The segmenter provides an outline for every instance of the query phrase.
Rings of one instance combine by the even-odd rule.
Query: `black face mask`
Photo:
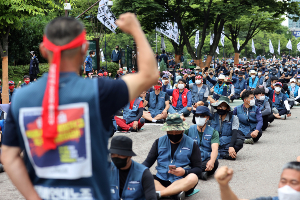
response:
[[[230,85],[231,83],[230,82],[226,82],[226,85]]]
[[[243,78],[244,77],[239,77],[239,80],[242,80]]]
[[[282,71],[287,72],[287,69],[286,68]]]
[[[220,115],[225,115],[227,112],[227,110],[219,109],[217,109],[217,113]]]
[[[218,84],[222,84],[222,81],[218,81]]]
[[[127,165],[127,158],[121,159],[123,158],[116,157],[112,157],[114,158],[111,158],[114,164],[118,169],[123,168]]]
[[[212,71],[211,73],[210,71],[209,75],[213,75]]]
[[[119,48],[116,48],[117,51]]]
[[[168,138],[174,143],[176,143],[180,141],[183,136],[183,133],[175,135],[169,134],[167,134]]]
[[[238,74],[240,72],[236,71],[235,74]]]

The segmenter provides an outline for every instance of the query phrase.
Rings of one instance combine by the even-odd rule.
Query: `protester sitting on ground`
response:
[[[290,162],[285,165],[284,166],[281,174],[280,179],[278,186],[278,196],[276,197],[262,197],[251,200],[296,200],[300,199],[300,162]],[[221,195],[220,195],[222,200],[240,200],[231,189],[229,185],[229,183],[233,176],[233,170],[227,167],[228,166],[224,166],[220,168],[219,168],[215,175],[215,179],[218,181],[220,189]]]
[[[24,87],[24,86],[29,84],[30,82],[30,76],[29,75],[25,75],[24,78],[24,82],[22,85],[20,80],[17,86],[17,88],[19,88]]]
[[[241,97],[244,103],[234,108],[233,115],[237,116],[239,120],[239,130],[244,134],[245,138],[244,144],[253,144],[259,140],[262,135],[262,131],[261,130],[263,123],[263,121],[261,111],[259,107],[255,105],[255,101],[253,91],[249,90],[242,92],[242,97]]]
[[[132,149],[132,140],[125,136],[117,136],[112,138],[111,145],[109,150],[111,154],[111,160],[112,160],[110,169],[111,171],[110,178],[111,190],[111,194],[112,200],[117,200],[121,199],[128,200],[138,200],[142,199],[149,200],[157,200],[154,183],[153,177],[148,168],[143,165],[132,160],[132,156],[136,156]]]
[[[217,168],[219,163],[217,159],[218,155],[218,150],[220,142],[219,139],[219,133],[213,128],[207,124],[211,118],[211,114],[208,107],[202,106],[198,106],[194,112],[193,122],[196,125],[193,125],[187,130],[184,133],[193,139],[197,144],[200,149],[201,153],[202,165],[202,174],[201,179],[206,180],[208,176],[213,175]]]
[[[274,92],[275,87],[274,86],[277,81],[278,83],[278,78],[276,76],[272,76],[271,79],[270,83],[270,87],[267,87],[266,89],[266,93],[269,98],[271,101],[272,102],[274,102],[273,99],[275,91]],[[269,77],[265,77],[265,82],[268,78]]]
[[[151,87],[157,80],[157,65],[153,56],[153,52],[145,36],[135,15],[130,12],[119,16],[116,23],[121,30],[132,35],[139,49],[139,73],[125,76],[120,80],[100,79],[84,79],[78,76],[80,69],[89,46],[86,40],[84,26],[80,21],[70,17],[59,17],[50,22],[45,29],[44,41],[40,45],[41,54],[49,61],[50,67],[49,74],[45,74],[35,83],[19,89],[13,97],[11,106],[7,116],[3,139],[1,161],[5,167],[5,171],[25,199],[36,200],[53,198],[60,199],[70,199],[78,197],[93,199],[111,199],[111,191],[109,178],[108,147],[108,139],[111,133],[111,116],[129,101],[138,97],[141,92]],[[20,157],[20,152],[24,149],[24,159]]]
[[[217,80],[215,76],[214,77],[215,69],[213,68],[209,68],[207,71],[207,76],[209,76],[210,78],[211,79],[216,81]],[[206,81],[206,85],[209,86],[209,90],[215,85],[211,83],[212,82]],[[206,79],[206,75],[204,75],[203,73],[203,76],[205,76],[204,79],[205,77]],[[202,73],[205,71],[203,69]]]
[[[268,117],[272,112],[272,111],[269,99],[266,95],[265,97],[265,89],[263,88],[258,88],[254,90],[255,100],[255,105],[259,107],[261,111],[262,115],[263,121],[262,131],[265,131],[267,129],[268,125]]]
[[[229,99],[230,99],[235,96],[235,91],[234,84],[231,83],[233,82],[229,77],[225,77],[224,81],[228,88],[227,94]],[[237,79],[236,77],[235,79]]]
[[[213,92],[213,99],[217,100],[221,97],[219,96],[229,96],[227,95],[228,93],[228,86],[224,83],[225,77],[223,74],[220,74],[218,78],[218,81],[216,81],[212,79],[208,76],[206,76],[207,81],[211,82],[214,85],[212,89],[211,87],[211,92]]]
[[[245,137],[239,129],[239,120],[236,116],[232,115],[232,109],[229,104],[229,98],[223,96],[215,103],[211,103],[212,111],[212,119],[209,125],[216,130],[219,134],[220,145],[219,148],[219,159],[235,160],[237,156],[238,151],[243,148],[243,144]]]
[[[169,103],[170,98],[168,94],[165,92],[161,91],[162,85],[162,84],[159,80],[158,83],[154,86],[154,90],[147,94],[144,103],[144,107],[148,105],[148,111],[144,111],[143,113],[143,117],[146,121],[147,122],[160,123],[164,123],[164,119],[168,118],[167,117],[167,112],[170,106]]]
[[[291,94],[293,94],[293,97],[291,97],[291,95],[290,94],[290,98],[293,98],[295,101],[299,103],[300,101],[300,87],[295,83],[297,83],[296,79],[292,78],[291,80],[290,78],[290,86],[288,87]]]
[[[276,117],[276,119],[281,119],[285,120],[286,118],[291,116],[290,107],[288,103],[286,95],[285,95],[281,92],[282,88],[282,83],[280,82],[276,82],[274,85],[275,89],[275,91],[273,94],[272,108],[273,114],[269,115],[269,122],[272,123]]]
[[[247,82],[248,88],[246,89],[253,90],[259,86],[259,78],[255,75],[258,73],[254,70],[250,70],[249,74],[250,76],[247,80]]]
[[[142,97],[137,97],[137,98],[131,101],[124,107],[123,114],[123,119],[120,118],[116,116],[114,118],[116,122],[118,127],[117,126],[118,131],[126,131],[135,132],[139,131],[144,124],[146,119],[142,118],[144,108],[143,101]]]
[[[292,109],[295,103],[294,96],[295,95],[291,92],[290,92],[288,84],[284,83],[282,87],[282,90],[281,91],[287,98],[288,103],[290,107],[290,109]]]
[[[184,199],[185,195],[190,195],[195,192],[194,189],[198,183],[198,180],[201,176],[201,154],[198,146],[192,139],[184,134],[183,133],[190,126],[185,122],[183,121],[179,114],[175,113],[176,114],[169,114],[164,125],[161,130],[167,131],[167,135],[161,137],[154,142],[148,156],[142,164],[149,168],[157,161],[157,168],[156,166],[157,173],[154,178],[155,187],[159,194],[159,197],[172,196],[176,196],[176,199]]]
[[[208,87],[207,85],[203,84],[203,77],[200,75],[199,75],[195,77],[195,84],[189,84],[189,88],[191,89],[192,97],[192,104],[194,105],[201,102],[204,103],[208,102],[207,101],[207,97],[209,96],[209,92]]]
[[[247,82],[244,78],[244,72],[240,71],[238,74],[238,80],[233,84],[234,86],[235,95],[230,98],[231,102],[232,101],[235,99],[239,99],[241,96],[242,91],[246,90],[247,88]]]
[[[167,81],[168,85],[167,83],[167,88],[165,89],[172,89],[172,86],[169,80],[169,76],[166,74],[165,73],[162,77],[162,82],[163,86]]]
[[[185,116],[189,116],[191,112],[192,108],[192,96],[190,91],[184,87],[186,87],[186,82],[184,79],[180,79],[178,82],[178,89],[166,89],[168,82],[168,81],[165,82],[162,88],[162,91],[167,92],[168,96],[172,96],[172,104],[168,110],[168,111],[170,114],[177,113],[182,114]]]

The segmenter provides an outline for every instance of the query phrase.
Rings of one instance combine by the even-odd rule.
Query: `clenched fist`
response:
[[[131,35],[133,35],[137,30],[141,30],[141,27],[139,22],[136,17],[133,13],[126,13],[121,15],[120,15],[118,20],[115,22],[122,31]]]
[[[217,170],[215,174],[215,178],[218,182],[219,184],[223,186],[228,185],[229,182],[232,178],[233,174],[233,170],[228,168],[227,166],[223,166]]]

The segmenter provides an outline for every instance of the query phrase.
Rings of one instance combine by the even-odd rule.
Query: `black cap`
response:
[[[244,73],[245,72],[239,71],[238,75],[244,75]]]
[[[109,150],[111,154],[112,153],[117,154],[125,156],[136,156],[136,155],[132,150],[132,140],[129,138],[125,136],[115,136],[117,137],[113,137],[111,141],[111,145]]]

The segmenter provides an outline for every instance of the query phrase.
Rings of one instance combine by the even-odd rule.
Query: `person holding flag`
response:
[[[130,13],[120,15],[116,23],[123,32],[132,35],[139,49],[140,59],[138,60],[139,72],[134,74],[127,75],[118,80],[104,79],[84,79],[78,75],[85,56],[89,46],[86,40],[86,32],[82,23],[72,17],[59,17],[50,22],[46,27],[43,41],[40,45],[41,54],[49,61],[50,65],[49,73],[44,75],[35,83],[19,89],[13,97],[11,106],[7,115],[5,131],[3,137],[1,161],[5,167],[6,172],[16,187],[25,198],[30,200],[53,199],[74,199],[74,197],[81,197],[78,199],[111,199],[111,189],[109,184],[108,141],[112,127],[111,120],[114,113],[157,82],[158,75],[157,66],[150,46],[135,15]],[[20,152],[24,149],[24,160],[20,156]],[[25,96],[34,96],[34,98],[22,98]]]

